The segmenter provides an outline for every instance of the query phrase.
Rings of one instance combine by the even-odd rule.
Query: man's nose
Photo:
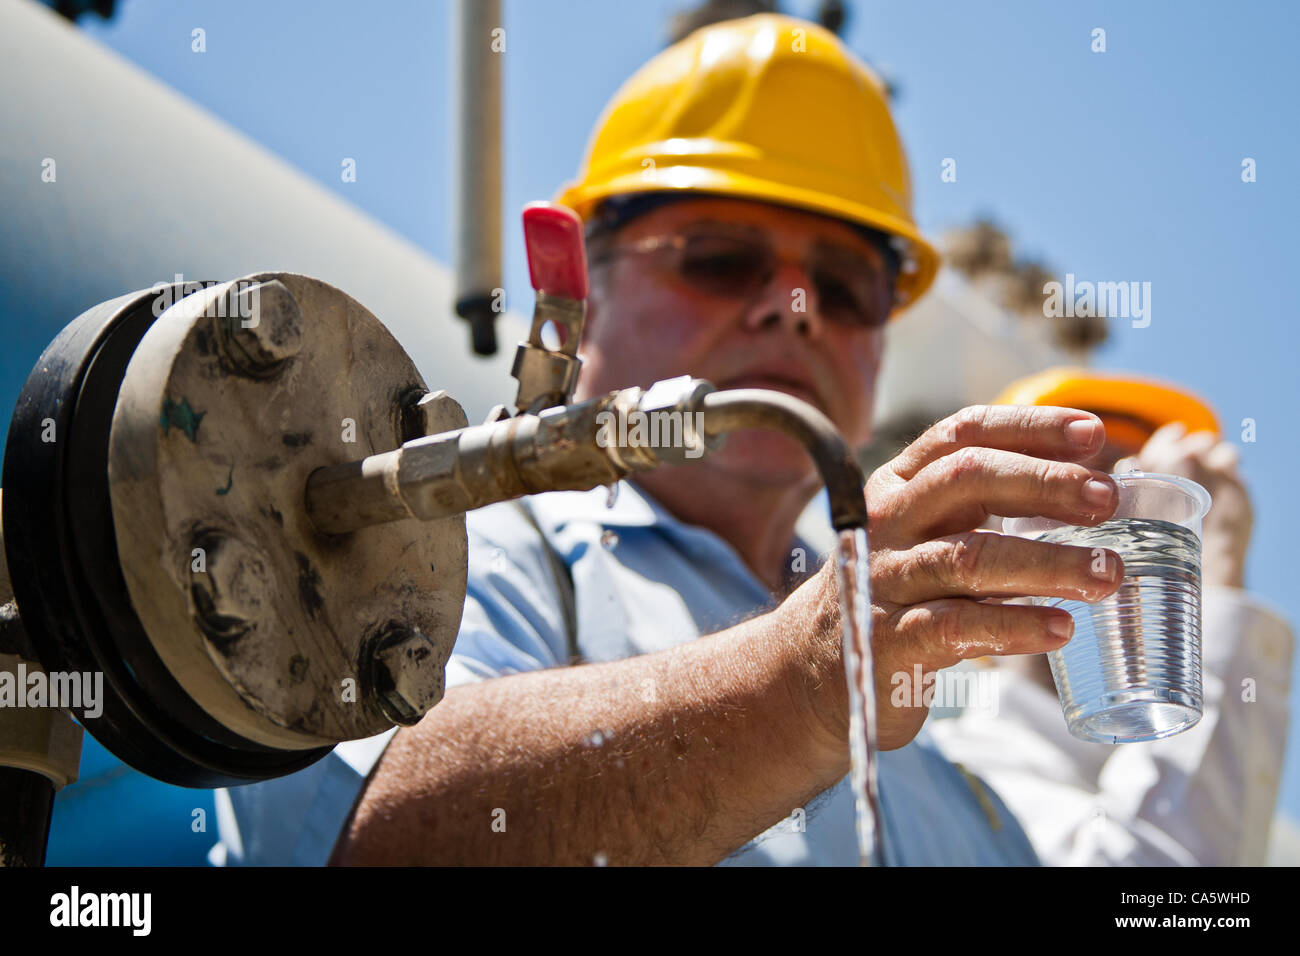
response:
[[[781,262],[758,296],[752,303],[746,314],[746,327],[751,330],[765,329],[781,325],[792,335],[816,339],[822,334],[823,323],[814,286],[805,268],[793,262]]]

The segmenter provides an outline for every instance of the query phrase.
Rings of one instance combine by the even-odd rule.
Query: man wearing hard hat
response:
[[[1204,713],[1195,727],[1175,737],[1117,748],[1073,738],[1059,719],[1060,705],[1045,656],[1023,656],[999,669],[999,706],[995,713],[972,711],[934,725],[933,734],[945,753],[988,781],[1012,808],[1044,862],[1056,865],[1264,865],[1285,749],[1294,638],[1286,619],[1245,589],[1245,563],[1252,527],[1251,501],[1237,471],[1237,449],[1221,437],[1217,417],[1204,401],[1180,387],[1134,375],[1074,368],[1053,368],[1013,383],[995,400],[997,404],[1074,407],[1095,412],[1106,426],[1106,446],[1087,464],[1121,473],[1129,463],[1145,472],[1189,477],[1212,493],[1213,504],[1202,525]]]
[[[781,434],[735,434],[720,453],[684,468],[663,468],[623,483],[611,505],[605,492],[546,494],[530,500],[535,525],[509,504],[471,513],[469,592],[444,700],[415,727],[338,749],[318,769],[232,793],[219,805],[227,861],[312,863],[332,859],[345,863],[796,864],[857,863],[848,745],[849,717],[834,569],[816,564],[794,526],[820,484],[802,449]],[[880,81],[829,32],[796,18],[762,15],[702,28],[654,58],[620,88],[598,123],[578,178],[558,195],[589,227],[592,289],[579,399],[688,373],[727,387],[762,387],[788,392],[821,408],[855,447],[867,443],[885,324],[932,283],[939,259],[913,223],[907,166]],[[936,671],[966,658],[1046,652],[1069,641],[1073,622],[1064,610],[985,602],[992,595],[1106,596],[1118,588],[1121,566],[1113,553],[1099,567],[1088,550],[975,532],[987,514],[1044,515],[1094,525],[1114,512],[1117,488],[1105,472],[1078,464],[1101,449],[1104,429],[1093,414],[1067,409],[974,408],[938,423],[868,480],[882,824],[887,862],[902,864],[1024,864],[1038,861],[1023,831],[994,792],[944,758],[922,731],[926,708],[890,704],[891,674]]]

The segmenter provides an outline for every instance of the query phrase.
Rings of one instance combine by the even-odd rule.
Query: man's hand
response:
[[[1235,446],[1205,431],[1188,434],[1183,423],[1172,423],[1156,431],[1143,447],[1137,458],[1137,465],[1144,471],[1176,475],[1194,480],[1211,493],[1213,504],[1202,526],[1203,574],[1205,583],[1236,587],[1244,587],[1244,568],[1253,525],[1253,512],[1249,494],[1238,472],[1238,454]]]
[[[921,665],[923,675],[980,656],[1041,653],[1061,648],[1073,634],[1070,614],[1058,608],[1004,604],[995,599],[1028,595],[1096,601],[1114,592],[1123,578],[1122,563],[1116,553],[1034,541],[976,529],[990,516],[1041,516],[1092,526],[1112,516],[1117,504],[1116,486],[1109,476],[1076,463],[1099,451],[1105,434],[1099,418],[1078,410],[1048,407],[990,406],[966,408],[932,427],[893,460],[872,473],[866,488],[870,527],[874,665],[880,749],[901,748],[918,733],[929,711],[924,707],[891,705],[892,675],[903,673],[912,681],[914,664]],[[847,736],[848,714],[844,681],[826,678],[817,684],[813,709],[841,747]],[[822,570],[819,591],[827,601],[837,592],[826,584],[834,568]]]
[[[334,862],[402,864],[419,863],[688,863],[714,863],[836,783],[848,770],[848,712],[833,561],[774,610],[707,637],[625,660],[517,674],[454,689],[414,727],[399,731],[376,766],[340,838]],[[984,603],[991,598],[1027,594],[1095,599],[1116,590],[1122,571],[1117,556],[1107,553],[1103,578],[1094,576],[1092,551],[973,531],[989,515],[1046,515],[1089,525],[1113,514],[1116,491],[1110,477],[1069,462],[1093,455],[1103,439],[1101,423],[1089,414],[1068,409],[996,407],[967,410],[937,425],[871,479],[865,492],[871,523],[874,650],[882,748],[900,748],[920,730],[926,710],[890,707],[890,676],[919,664],[929,673],[971,656],[1041,652],[1064,644],[1071,620],[1063,610]],[[1053,620],[1066,624],[1061,637],[1047,630]],[[509,827],[491,824],[505,813]]]

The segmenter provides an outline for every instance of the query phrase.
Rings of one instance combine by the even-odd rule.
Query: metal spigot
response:
[[[401,448],[353,462],[319,469],[307,479],[307,512],[318,530],[332,535],[413,517],[427,522],[526,495],[561,490],[588,490],[667,463],[677,464],[703,456],[721,445],[722,433],[705,434],[698,423],[705,422],[705,399],[716,389],[708,382],[684,376],[643,388],[620,389],[596,399],[455,430],[407,442]]]

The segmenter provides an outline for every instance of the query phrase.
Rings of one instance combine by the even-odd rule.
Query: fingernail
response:
[[[1069,440],[1083,447],[1089,447],[1096,441],[1102,428],[1101,422],[1093,420],[1077,420],[1066,425],[1066,435]]]
[[[1082,496],[1085,501],[1092,505],[1103,507],[1109,504],[1113,493],[1111,485],[1096,479],[1089,479],[1082,488]]]
[[[1113,556],[1102,553],[1090,560],[1090,572],[1096,578],[1111,584],[1115,579],[1118,565]]]
[[[1072,636],[1073,630],[1073,619],[1069,617],[1054,616],[1048,619],[1046,626],[1047,631],[1055,638],[1059,640],[1067,640]]]

